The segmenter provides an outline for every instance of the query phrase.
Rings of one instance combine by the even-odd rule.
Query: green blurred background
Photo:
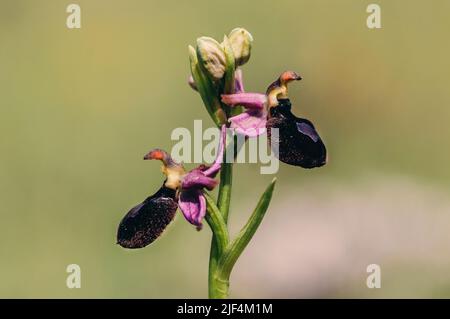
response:
[[[127,251],[114,244],[117,225],[128,209],[156,190],[163,181],[158,162],[143,162],[142,157],[151,147],[171,148],[170,132],[177,127],[193,128],[194,118],[212,125],[199,97],[185,84],[189,71],[187,48],[198,36],[207,35],[220,39],[236,26],[248,28],[255,40],[251,60],[243,69],[247,91],[262,91],[285,69],[297,70],[305,79],[290,89],[295,113],[313,120],[326,143],[330,158],[328,166],[308,171],[282,165],[278,174],[279,180],[268,215],[232,274],[231,297],[450,297],[449,250],[450,201],[449,94],[450,44],[448,40],[450,1],[377,1],[382,10],[382,30],[368,30],[366,7],[372,1],[183,1],[73,1],[82,7],[82,29],[66,29],[66,8],[70,1],[0,0],[0,220],[0,297],[141,298],[206,297],[210,229],[197,232],[179,213],[162,238],[143,250]],[[259,164],[236,166],[231,222],[233,233],[237,232],[271,177],[259,175]],[[382,289],[366,288],[366,265],[378,263],[382,270]],[[79,264],[82,272],[82,289],[66,288],[66,265]]]

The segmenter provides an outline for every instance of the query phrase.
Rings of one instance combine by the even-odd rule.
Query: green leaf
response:
[[[271,200],[276,181],[275,177],[262,195],[255,209],[247,223],[240,232],[232,243],[227,248],[224,252],[221,258],[217,269],[219,278],[223,280],[228,280],[234,265],[239,257],[250,241],[260,224],[267,210]]]
[[[207,213],[205,218],[211,229],[213,233],[214,238],[216,245],[218,255],[222,254],[227,246],[228,245],[229,237],[227,228],[222,216],[214,201],[207,193],[203,193],[206,200],[207,209]]]

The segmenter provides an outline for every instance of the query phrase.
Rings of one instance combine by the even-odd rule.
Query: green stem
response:
[[[224,250],[220,251],[218,247],[218,242],[214,235],[211,242],[208,279],[209,291],[209,298],[226,298],[228,295],[228,289],[229,285],[228,281],[219,280],[216,275],[217,273],[217,266]],[[229,212],[232,186],[232,173],[233,163],[227,163],[226,158],[227,149],[225,144],[222,167],[220,173],[220,184],[218,194],[217,206],[226,225],[227,224]],[[223,92],[229,94],[235,92],[235,62],[232,49],[227,37],[225,35],[223,42],[223,47],[226,59],[226,70],[224,80]],[[222,104],[222,107],[229,116],[230,109],[227,105]]]
[[[216,299],[222,299],[228,297],[228,281],[221,280],[217,275],[217,266],[219,258],[225,250],[229,241],[227,228],[222,216],[214,201],[209,195],[205,193],[205,196],[207,204],[207,212],[206,219],[213,232],[213,236],[211,248],[211,256],[215,257],[210,259],[210,264],[208,280],[208,290],[209,298]]]
[[[209,297],[214,299],[221,298],[226,298],[228,294],[228,282],[219,281],[216,275],[218,262],[221,255],[218,250],[216,238],[213,236],[211,243],[209,266],[208,284],[209,288]],[[220,181],[217,204],[219,210],[225,224],[227,224],[230,204],[232,184],[232,173],[233,163],[225,163],[226,154],[224,154],[224,162],[220,174]]]
[[[220,173],[220,185],[218,193],[217,203],[205,192],[207,211],[205,218],[211,229],[213,234],[211,243],[208,280],[208,293],[210,298],[228,298],[229,280],[230,274],[234,265],[256,231],[262,220],[270,202],[275,183],[274,179],[262,196],[255,210],[247,223],[234,241],[229,244],[229,235],[227,225],[230,207],[232,185],[233,163],[227,163],[226,148]],[[221,93],[230,94],[235,93],[236,65],[235,57],[229,39],[225,36],[221,46],[225,55],[225,75],[220,81],[212,80],[204,65],[205,61],[202,52],[189,45],[189,52],[191,71],[197,90],[200,95],[207,110],[215,124],[219,127],[227,123],[229,118],[242,112],[242,107],[230,107],[221,102]],[[234,147],[230,148],[236,156],[241,145],[237,146],[237,137],[234,137]]]
[[[229,241],[227,228],[225,223],[219,210],[215,204],[213,199],[207,194],[205,192],[205,196],[207,205],[207,214],[205,218],[209,225],[213,233],[211,252],[218,258],[210,261],[210,265],[208,289],[209,298],[216,299],[222,299],[227,297],[228,293],[228,283],[218,279],[216,275],[216,271],[218,259],[225,250]]]
[[[220,173],[220,181],[217,205],[219,209],[222,214],[223,219],[227,225],[230,206],[231,199],[232,183],[233,163],[225,163],[225,159]]]
[[[221,298],[217,296],[216,291],[218,291],[215,275],[217,267],[219,255],[218,253],[216,240],[214,236],[213,235],[211,240],[210,257],[209,262],[208,283],[208,294],[209,298],[214,299]]]

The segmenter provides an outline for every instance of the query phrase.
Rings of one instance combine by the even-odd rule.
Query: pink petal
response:
[[[263,109],[267,100],[266,94],[256,93],[238,93],[236,94],[225,94],[221,96],[222,102],[226,104],[231,106],[240,105],[246,108],[251,109]]]
[[[231,128],[234,128],[237,133],[251,137],[255,137],[265,133],[266,129],[267,115],[265,110],[255,111],[257,110],[249,110],[236,116],[230,118],[229,120],[231,123]]]
[[[204,175],[206,174],[199,169],[193,169],[184,176],[182,182],[182,189],[187,190],[185,189],[198,188],[196,189],[206,188],[210,190],[214,189],[218,182],[213,178]]]
[[[223,161],[224,147],[225,149],[226,139],[226,125],[222,125],[221,130],[221,137],[219,143],[217,154],[215,161],[212,166],[203,172],[207,177],[215,176],[220,169],[221,169],[221,165]]]
[[[206,213],[206,201],[201,191],[199,190],[190,190],[186,191],[182,191],[180,195],[179,202],[179,207],[187,221],[192,224],[201,227],[202,225],[202,221]]]
[[[243,79],[242,74],[242,70],[240,69],[236,69],[235,74],[235,93],[242,93],[244,92]]]

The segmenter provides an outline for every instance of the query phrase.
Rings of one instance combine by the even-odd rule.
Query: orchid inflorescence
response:
[[[327,160],[326,149],[314,126],[309,120],[297,117],[291,113],[291,103],[288,97],[288,83],[301,80],[300,75],[292,71],[283,72],[276,81],[269,85],[265,93],[245,93],[241,67],[250,60],[253,38],[250,33],[242,28],[235,28],[221,43],[210,37],[198,37],[196,48],[189,46],[191,74],[187,80],[192,89],[199,93],[208,112],[221,133],[215,161],[211,166],[202,164],[187,172],[182,164],[175,161],[165,150],[153,149],[144,156],[144,160],[160,160],[163,164],[162,170],[166,178],[159,190],[129,211],[122,220],[118,228],[117,239],[118,244],[125,248],[143,248],[158,238],[174,217],[178,207],[188,222],[194,225],[201,230],[204,218],[212,230],[213,236],[211,247],[209,270],[209,297],[214,298],[228,297],[229,279],[233,266],[256,231],[263,218],[271,200],[276,178],[271,182],[264,192],[248,222],[234,240],[230,240],[227,224],[231,195],[233,163],[223,161],[227,151],[226,128],[231,129],[247,138],[253,138],[267,133],[268,140],[277,157],[284,163],[305,168],[321,167]],[[217,202],[206,192],[213,190],[219,183],[215,176],[220,173],[220,181]]]

